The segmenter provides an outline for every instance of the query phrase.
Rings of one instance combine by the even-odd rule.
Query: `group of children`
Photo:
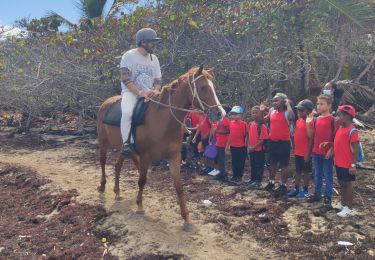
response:
[[[216,122],[212,122],[207,115],[202,115],[191,113],[186,117],[193,132],[191,142],[196,154],[210,144],[215,146],[217,151],[214,160],[207,159],[204,172],[215,176],[216,180],[226,180],[235,184],[241,184],[243,176],[246,157],[250,157],[251,177],[245,184],[250,188],[261,188],[261,184],[265,165],[268,165],[269,175],[269,180],[264,189],[272,193],[276,197],[285,196],[306,199],[313,204],[323,199],[325,205],[330,207],[333,193],[333,171],[334,165],[340,186],[341,200],[335,207],[339,212],[339,217],[347,217],[352,215],[353,197],[353,188],[352,183],[356,177],[356,164],[360,151],[359,135],[352,123],[355,113],[354,107],[347,105],[339,106],[334,117],[331,110],[332,96],[323,93],[317,98],[316,111],[313,102],[307,99],[301,101],[294,108],[285,93],[276,93],[272,101],[272,107],[268,108],[264,105],[251,107],[251,123],[244,122],[244,110],[240,105],[225,109],[228,114]],[[295,175],[294,186],[291,190],[287,191],[288,171],[291,151],[294,151],[295,163]],[[233,175],[229,181],[225,165],[226,147],[230,148]],[[308,190],[312,171],[314,171],[314,193],[310,195]],[[280,183],[276,189],[275,177],[279,169],[281,169]],[[325,183],[324,195],[322,199],[323,179]],[[296,109],[298,118],[294,118]],[[216,170],[214,164],[219,165]]]

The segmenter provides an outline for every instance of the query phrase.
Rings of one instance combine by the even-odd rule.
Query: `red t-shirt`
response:
[[[224,134],[216,133],[216,146],[218,147],[225,148],[228,140],[229,134]],[[224,117],[222,121],[219,122],[217,126],[217,130],[222,131],[226,131],[224,130],[230,129],[230,121],[228,117]]]
[[[343,168],[350,168],[350,167],[353,162],[353,155],[354,157],[351,147],[351,143],[359,142],[360,140],[359,136],[357,131],[354,131],[350,139],[350,136],[349,138],[350,130],[355,127],[354,126],[351,126],[347,127],[341,127],[337,130],[334,141],[334,161],[336,166]]]
[[[193,128],[197,126],[199,124],[200,120],[200,114],[194,112],[190,112],[189,115],[189,116],[191,119],[191,128]]]
[[[295,145],[294,154],[298,156],[304,156],[307,154],[309,146],[309,139],[307,133],[307,128],[305,120],[303,118],[299,118],[296,123],[296,125],[294,137],[294,143]],[[313,128],[314,122],[311,122],[310,127]]]
[[[201,132],[200,132],[202,139],[204,139],[208,138],[208,133],[209,133],[211,128],[211,124],[209,120],[207,115],[203,114],[201,115],[199,115],[199,127]]]
[[[266,125],[264,124],[261,125],[260,136],[258,134],[258,123],[254,122],[251,122],[248,127],[249,139],[248,145],[252,147],[254,147],[259,141],[260,140],[264,140],[268,139],[268,134]],[[255,148],[255,151],[260,151],[264,150],[264,146],[262,145]]]
[[[319,117],[315,120],[314,129],[314,140],[313,153],[325,156],[328,151],[331,147],[327,147],[319,148],[319,144],[323,143],[324,142],[333,142],[332,137],[332,130],[335,131],[336,127],[336,122],[334,127],[332,127],[332,123],[333,117],[334,116],[330,115],[326,117]]]
[[[285,111],[281,112],[277,110],[273,110],[271,113],[270,122],[270,132],[269,136],[272,141],[289,141],[290,139],[290,134],[289,125],[286,119],[285,115]]]
[[[231,121],[230,126],[230,132],[229,136],[230,142],[230,146],[235,147],[244,147],[245,145],[245,140],[247,132],[247,125],[244,121],[240,120],[241,121]]]

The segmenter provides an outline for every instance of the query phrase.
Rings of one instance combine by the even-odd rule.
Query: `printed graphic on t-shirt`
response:
[[[153,88],[153,80],[154,82],[153,73],[153,67],[149,65],[147,65],[137,64],[134,73],[134,81],[138,87],[139,86],[142,90],[148,90]]]

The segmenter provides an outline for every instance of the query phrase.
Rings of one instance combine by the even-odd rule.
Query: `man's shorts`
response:
[[[270,153],[269,151],[270,157],[270,163],[276,162],[280,162],[280,166],[288,166],[290,157],[291,145],[290,141],[272,141],[271,139],[270,144]]]
[[[336,172],[338,180],[345,182],[351,182],[356,180],[356,175],[354,174],[349,174],[349,168],[343,168],[336,166]]]
[[[296,172],[299,173],[311,173],[312,171],[312,162],[311,160],[307,162],[304,161],[304,157],[302,156],[295,155],[295,162]]]

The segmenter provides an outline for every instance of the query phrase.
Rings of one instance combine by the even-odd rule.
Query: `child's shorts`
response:
[[[312,171],[312,162],[311,160],[307,162],[304,161],[304,157],[302,156],[295,155],[295,162],[296,172],[299,173],[311,173]]]
[[[351,182],[356,180],[356,175],[354,174],[349,174],[349,169],[347,168],[343,168],[336,166],[336,172],[338,180],[345,182]]]
[[[290,141],[272,141],[271,139],[270,144],[270,163],[276,162],[280,162],[280,166],[288,166],[289,164],[290,155],[291,145]]]

